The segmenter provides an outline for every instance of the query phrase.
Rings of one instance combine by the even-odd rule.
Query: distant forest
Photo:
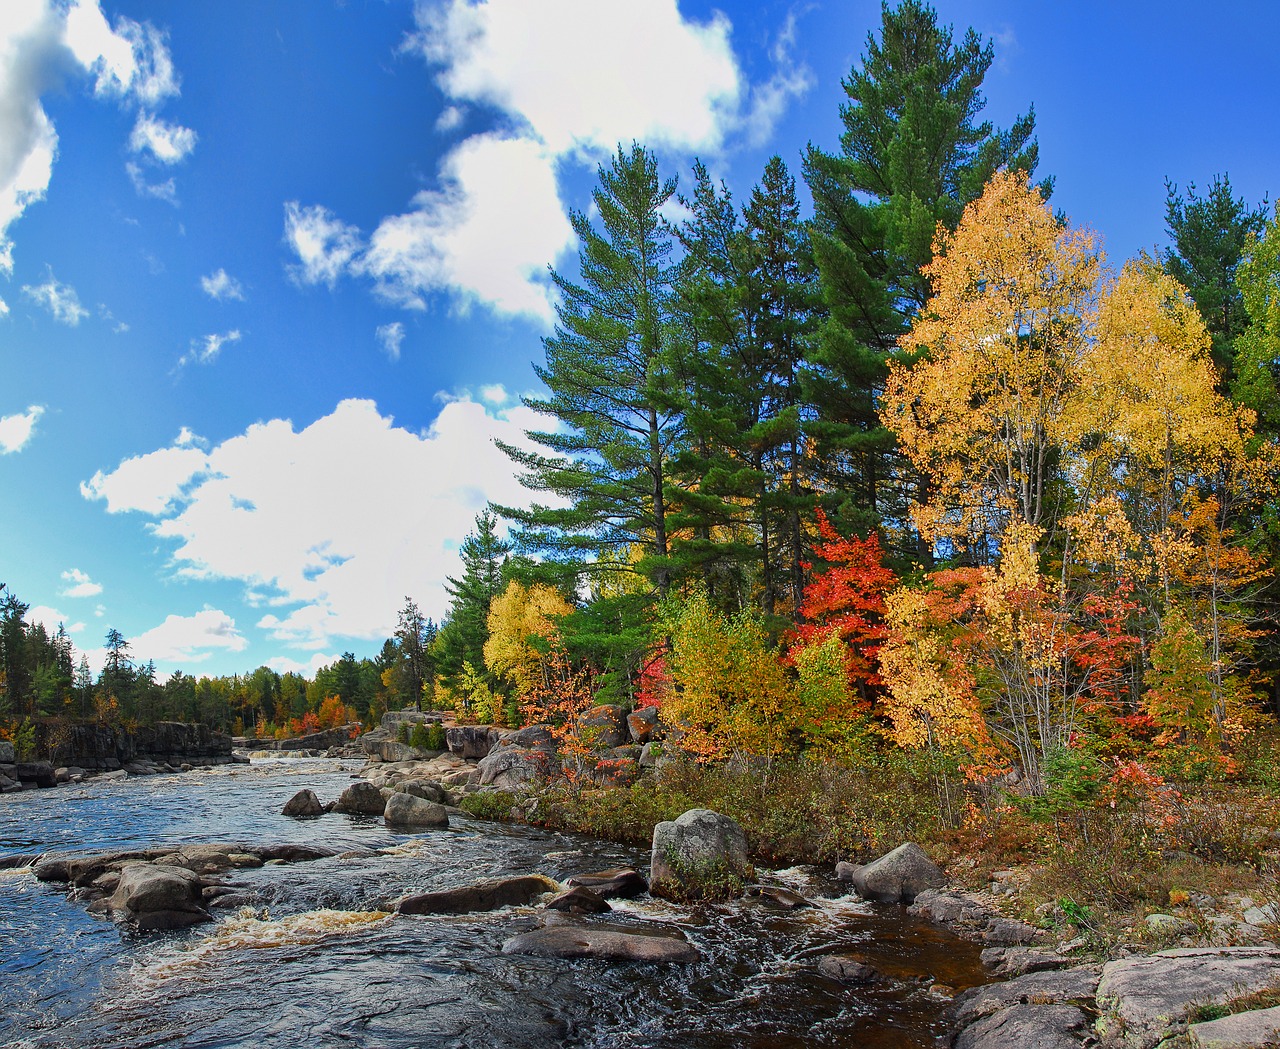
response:
[[[1053,176],[1040,172],[1034,108],[1003,129],[982,118],[993,46],[971,29],[958,38],[925,3],[890,6],[846,80],[837,144],[808,147],[795,173],[776,155],[740,201],[699,162],[685,180],[664,172],[643,143],[624,145],[600,171],[591,209],[573,214],[579,265],[552,275],[561,303],[537,373],[547,391],[525,402],[547,420],[534,452],[505,449],[538,501],[529,509],[495,506],[478,516],[438,629],[407,598],[395,634],[372,660],[347,655],[309,680],[263,668],[236,678],[171,677],[162,685],[113,630],[99,679],[72,665],[70,640],[24,621],[25,605],[6,592],[0,636],[0,720],[52,716],[197,719],[244,732],[294,731],[332,699],[364,722],[404,703],[452,708],[460,718],[511,724],[558,717],[576,703],[660,704],[686,750],[702,757],[813,755],[856,761],[884,747],[946,750],[977,776],[1013,766],[1037,789],[1062,749],[1084,747],[1110,761],[1142,761],[1183,778],[1230,777],[1273,728],[1280,703],[1280,515],[1280,210],[1237,197],[1225,173],[1198,185],[1166,183],[1167,248],[1109,267],[1097,237],[1052,207]]]

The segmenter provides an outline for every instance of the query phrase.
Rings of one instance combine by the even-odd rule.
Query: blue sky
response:
[[[0,576],[52,630],[62,620],[95,665],[106,628],[116,627],[163,672],[230,673],[265,664],[309,671],[348,650],[372,655],[408,594],[438,620],[448,606],[441,582],[457,570],[456,547],[485,501],[524,498],[493,438],[516,440],[530,420],[517,395],[531,389],[552,307],[545,266],[572,267],[574,246],[565,211],[587,206],[596,168],[620,141],[645,140],[687,185],[690,160],[699,155],[743,198],[773,152],[797,170],[805,143],[836,147],[841,83],[880,17],[876,2],[673,3],[669,0],[437,0],[221,0],[213,5],[134,0],[5,0],[0,9]],[[985,84],[989,117],[1002,127],[1035,103],[1043,172],[1056,176],[1055,204],[1103,235],[1112,262],[1164,244],[1164,178],[1204,186],[1220,171],[1250,203],[1279,192],[1280,4],[1221,4],[1209,18],[1202,3],[942,2],[940,19],[995,40],[997,58]]]

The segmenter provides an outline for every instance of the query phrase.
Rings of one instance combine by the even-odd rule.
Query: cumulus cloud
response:
[[[61,578],[72,585],[60,592],[60,596],[75,598],[93,597],[102,593],[103,589],[102,585],[93,581],[90,576],[77,568],[72,568],[61,573]]]
[[[37,421],[45,411],[44,406],[32,405],[27,408],[26,412],[0,417],[0,454],[8,454],[20,451],[27,445],[34,435]]]
[[[55,635],[61,624],[68,634],[74,634],[82,632],[87,625],[82,622],[70,622],[68,617],[61,611],[51,606],[37,605],[29,608],[25,615],[26,621],[30,624],[41,624],[49,635]]]
[[[217,651],[241,652],[248,647],[249,642],[236,627],[235,620],[223,611],[207,607],[191,616],[168,615],[162,623],[128,640],[130,647],[140,658],[172,663],[197,663],[207,660]]]
[[[193,363],[204,364],[211,364],[217,359],[222,348],[227,344],[239,342],[243,336],[238,329],[219,334],[213,333],[191,341],[189,349],[178,361],[179,368]]]
[[[299,259],[299,265],[291,266],[289,271],[294,280],[302,284],[326,284],[331,288],[363,248],[359,230],[341,221],[327,209],[321,206],[302,207],[296,200],[285,203],[285,240]]]
[[[375,332],[376,337],[383,351],[391,361],[398,361],[400,357],[401,347],[405,334],[405,329],[403,323],[398,321],[378,326]]]
[[[229,275],[222,267],[214,272],[200,278],[200,287],[207,296],[216,301],[238,300],[243,301],[245,297],[242,285],[239,280]]]
[[[77,326],[82,318],[88,316],[88,312],[81,304],[74,287],[58,282],[50,272],[47,282],[39,285],[23,285],[22,291],[32,301],[45,309],[53,316],[54,320],[69,326]]]
[[[467,397],[446,399],[430,429],[419,433],[398,426],[369,400],[345,400],[331,414],[299,429],[282,418],[260,423],[208,450],[176,445],[133,458],[81,485],[85,498],[104,500],[110,512],[138,511],[156,519],[148,526],[157,537],[172,542],[174,575],[193,580],[237,580],[257,603],[274,607],[255,624],[278,641],[306,650],[330,649],[336,636],[375,640],[390,635],[406,593],[414,596],[426,614],[441,619],[446,611],[445,577],[457,574],[457,548],[488,501],[527,506],[530,494],[518,483],[511,462],[493,444],[494,437],[527,448],[524,431],[544,423],[523,406],[495,412]],[[299,514],[297,508],[340,482],[344,498],[327,502],[324,513]]]
[[[197,136],[193,130],[182,126],[168,123],[146,112],[139,114],[130,139],[130,149],[136,153],[149,153],[156,161],[168,165],[175,164],[190,154],[194,148]]]
[[[812,75],[790,58],[795,23],[788,21],[774,50],[775,74],[766,83],[751,89],[733,52],[729,19],[718,12],[704,22],[684,18],[674,0],[549,0],[533,5],[524,0],[440,0],[418,3],[415,14],[418,30],[404,45],[433,66],[447,102],[436,124],[443,132],[458,128],[470,106],[496,110],[503,127],[465,137],[439,164],[437,187],[417,193],[404,213],[385,217],[367,237],[320,207],[286,206],[286,237],[301,262],[293,271],[305,282],[333,284],[342,272],[371,278],[380,298],[405,308],[423,309],[429,296],[443,294],[464,310],[476,302],[506,315],[522,315],[549,325],[554,318],[554,296],[545,269],[573,247],[575,240],[557,184],[565,164],[598,164],[621,144],[637,139],[657,149],[715,154],[725,149],[730,136],[753,142],[770,132],[791,99],[809,87]],[[297,235],[314,227],[313,237]]]
[[[30,205],[44,198],[49,186],[58,148],[57,132],[40,102],[43,94],[59,87],[68,75],[79,71],[93,76],[95,94],[150,110],[178,92],[178,78],[163,34],[153,27],[120,16],[109,26],[97,0],[79,0],[69,5],[53,0],[5,0],[0,18],[0,272],[13,272],[13,243],[9,230]],[[167,187],[162,183],[151,195],[163,195]]]

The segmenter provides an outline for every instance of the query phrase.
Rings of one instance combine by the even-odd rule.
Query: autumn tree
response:
[[[518,699],[526,697],[537,683],[548,683],[547,659],[552,648],[560,643],[558,621],[573,611],[572,607],[558,591],[541,583],[528,587],[513,579],[504,591],[492,601],[488,621],[488,638],[484,647],[484,662],[494,674],[510,683]]]
[[[484,672],[483,649],[487,636],[489,608],[492,600],[503,588],[503,568],[512,545],[499,537],[497,516],[487,508],[475,518],[475,530],[465,537],[460,549],[462,572],[460,578],[449,577],[445,587],[451,598],[448,615],[433,644],[431,653],[441,684],[446,691],[455,689],[470,665],[472,675]]]

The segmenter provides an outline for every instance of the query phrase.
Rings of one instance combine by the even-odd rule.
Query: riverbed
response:
[[[894,906],[868,904],[848,896],[820,870],[761,871],[761,881],[801,892],[815,907],[782,913],[748,900],[720,906],[679,906],[648,898],[616,902],[606,921],[639,931],[676,927],[701,953],[702,961],[680,967],[503,956],[502,943],[541,921],[536,906],[458,917],[389,915],[375,910],[380,902],[493,877],[537,873],[556,878],[618,866],[648,867],[645,852],[589,838],[454,816],[450,829],[416,834],[391,833],[379,819],[332,814],[304,822],[279,815],[284,802],[303,786],[330,800],[350,783],[355,764],[322,759],[293,759],[122,781],[90,783],[0,797],[0,856],[60,849],[97,850],[199,842],[323,844],[348,855],[232,873],[249,904],[217,914],[215,922],[172,933],[139,933],[91,914],[60,885],[41,883],[26,869],[0,870],[0,1045],[34,1049],[139,1049],[152,1046],[335,1049],[339,1047],[589,1047],[593,1049],[868,1047],[919,1049],[940,1044],[949,994],[987,981],[975,946]],[[884,977],[872,986],[846,986],[816,973],[813,962],[824,953],[857,952]]]

